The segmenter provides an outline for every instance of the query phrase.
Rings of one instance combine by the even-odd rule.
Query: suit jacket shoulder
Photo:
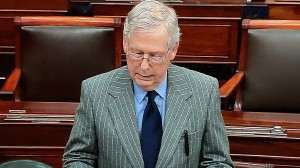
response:
[[[205,90],[210,90],[212,86],[215,87],[217,86],[218,88],[218,80],[215,78],[211,76],[204,74],[200,72],[188,69],[187,68],[178,66],[171,64],[168,71],[169,79],[169,83],[172,85],[178,85],[182,88],[186,88],[190,89],[193,94],[196,90],[194,89],[199,89],[199,88],[204,91]]]
[[[116,94],[120,92],[124,87],[124,85],[132,84],[131,83],[132,81],[129,75],[128,69],[127,66],[125,66],[120,68],[104,73],[91,77],[87,79],[82,82],[82,90],[88,90],[99,93],[100,92],[108,92],[108,91]]]

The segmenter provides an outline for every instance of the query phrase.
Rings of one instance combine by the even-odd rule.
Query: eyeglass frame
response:
[[[154,64],[160,64],[164,62],[170,50],[170,48],[167,49],[166,53],[164,53],[162,57],[162,55],[154,55],[142,53],[134,52],[129,53],[128,50],[129,47],[127,46],[126,56],[130,58],[135,58],[139,60],[133,60],[135,61],[142,62],[144,58],[145,59],[148,59],[148,61],[151,65],[151,63]],[[159,62],[155,62],[151,61],[151,58],[156,57],[158,57],[159,56],[161,57],[161,61]],[[129,56],[131,55],[133,55],[131,54],[138,55],[138,57],[135,56],[131,57]],[[148,55],[148,57],[145,57],[145,55]]]

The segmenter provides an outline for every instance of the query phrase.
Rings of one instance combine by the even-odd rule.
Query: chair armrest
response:
[[[221,99],[222,98],[227,98],[234,93],[241,82],[244,76],[244,71],[240,71],[238,72],[231,78],[219,89]]]
[[[21,69],[17,68],[16,67],[8,77],[0,90],[0,94],[14,94],[15,91],[20,79],[21,73]]]

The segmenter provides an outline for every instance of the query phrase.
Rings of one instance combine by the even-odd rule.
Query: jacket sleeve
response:
[[[226,131],[220,107],[221,107],[219,94],[218,83],[216,79],[213,82],[211,90],[210,97],[208,104],[207,111],[208,114],[206,120],[206,125],[203,137],[202,147],[200,158],[201,164],[200,162],[199,167],[207,167],[211,168],[216,167],[234,167],[231,159],[230,154],[228,138],[226,134]]]
[[[70,167],[74,168],[79,167],[85,168],[94,167],[96,163],[97,155],[97,142],[96,137],[94,120],[93,116],[92,109],[88,95],[90,95],[86,89],[84,81],[82,85],[80,103],[76,111],[74,124],[68,141],[65,150],[63,157],[63,167],[65,168]]]

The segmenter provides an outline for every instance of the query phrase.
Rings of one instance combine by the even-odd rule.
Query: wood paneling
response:
[[[15,16],[40,15],[65,15],[68,9],[69,4],[69,0],[50,0],[52,1],[46,0],[2,0],[4,1],[0,1],[0,46],[14,46],[14,26],[13,21]]]
[[[293,20],[300,19],[300,1],[296,0],[266,0],[265,2],[268,6],[269,19],[286,19]]]

